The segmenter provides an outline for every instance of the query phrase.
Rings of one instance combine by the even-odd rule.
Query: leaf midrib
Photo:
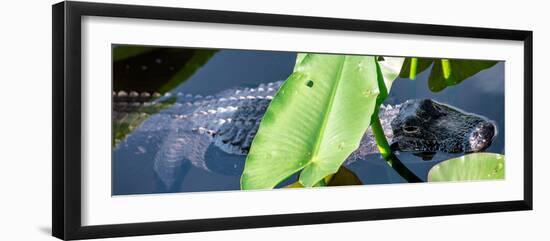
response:
[[[308,165],[309,165],[319,159],[317,158],[324,135],[324,134],[328,121],[330,115],[328,113],[324,115],[321,127],[319,134],[316,139],[316,143],[313,152],[312,159]],[[344,55],[337,72],[336,77],[338,79],[332,87],[332,91],[330,96],[329,103],[326,109],[326,110],[331,111],[334,103],[336,93],[340,83],[341,82],[342,72],[347,56]]]

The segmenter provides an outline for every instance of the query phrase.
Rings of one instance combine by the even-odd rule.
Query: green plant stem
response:
[[[452,81],[450,81],[451,71],[452,71],[450,61],[447,59],[441,59],[441,64],[442,68],[443,76],[445,80],[448,84],[452,84]]]
[[[410,183],[422,182],[422,180],[406,167],[391,151],[390,146],[387,141],[380,121],[378,115],[378,109],[373,116],[371,122],[371,126],[376,142],[381,154],[385,160],[387,164],[391,167],[402,177]]]
[[[414,57],[412,57],[410,63],[411,63],[410,66],[409,78],[412,80],[414,80],[416,77],[418,62],[418,58]]]

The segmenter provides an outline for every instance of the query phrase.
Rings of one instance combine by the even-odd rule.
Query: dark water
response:
[[[175,186],[168,191],[153,172],[154,157],[164,136],[151,136],[136,132],[128,136],[113,152],[112,195],[157,193],[162,192],[184,192],[238,190],[240,175],[244,166],[245,156],[231,155],[220,150],[212,145],[208,150],[205,158],[213,171],[208,172],[193,166],[187,162],[182,166]],[[498,64],[471,77],[460,84],[434,94],[428,90],[427,81],[430,69],[417,76],[417,80],[399,79],[395,81],[386,104],[398,104],[408,99],[429,98],[457,107],[465,111],[482,115],[497,123],[498,135],[487,151],[504,154],[504,63]],[[266,83],[285,79],[292,71],[297,54],[282,52],[222,50],[217,53],[201,68],[175,90],[195,94],[210,95],[232,87],[241,86],[253,87],[261,83]],[[364,184],[400,183],[405,182],[393,169],[389,168],[380,155],[374,154],[367,159],[354,162],[346,166],[358,176]],[[399,153],[398,158],[421,178],[425,180],[429,169],[439,162],[462,154],[454,154],[438,153],[430,162],[409,153]],[[293,182],[289,179],[286,183]]]

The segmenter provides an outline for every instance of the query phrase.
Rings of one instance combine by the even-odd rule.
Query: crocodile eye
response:
[[[415,126],[405,126],[402,128],[405,133],[417,133],[419,131],[419,127]]]

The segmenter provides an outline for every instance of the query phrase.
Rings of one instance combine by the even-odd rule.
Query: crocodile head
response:
[[[435,152],[439,151],[451,153],[464,152],[475,152],[482,151],[489,147],[493,139],[496,135],[496,127],[494,123],[484,118],[474,114],[468,113],[456,108],[428,99],[420,100],[409,100],[402,104],[398,114],[391,122],[391,128],[393,132],[392,149],[396,150],[423,153]]]

